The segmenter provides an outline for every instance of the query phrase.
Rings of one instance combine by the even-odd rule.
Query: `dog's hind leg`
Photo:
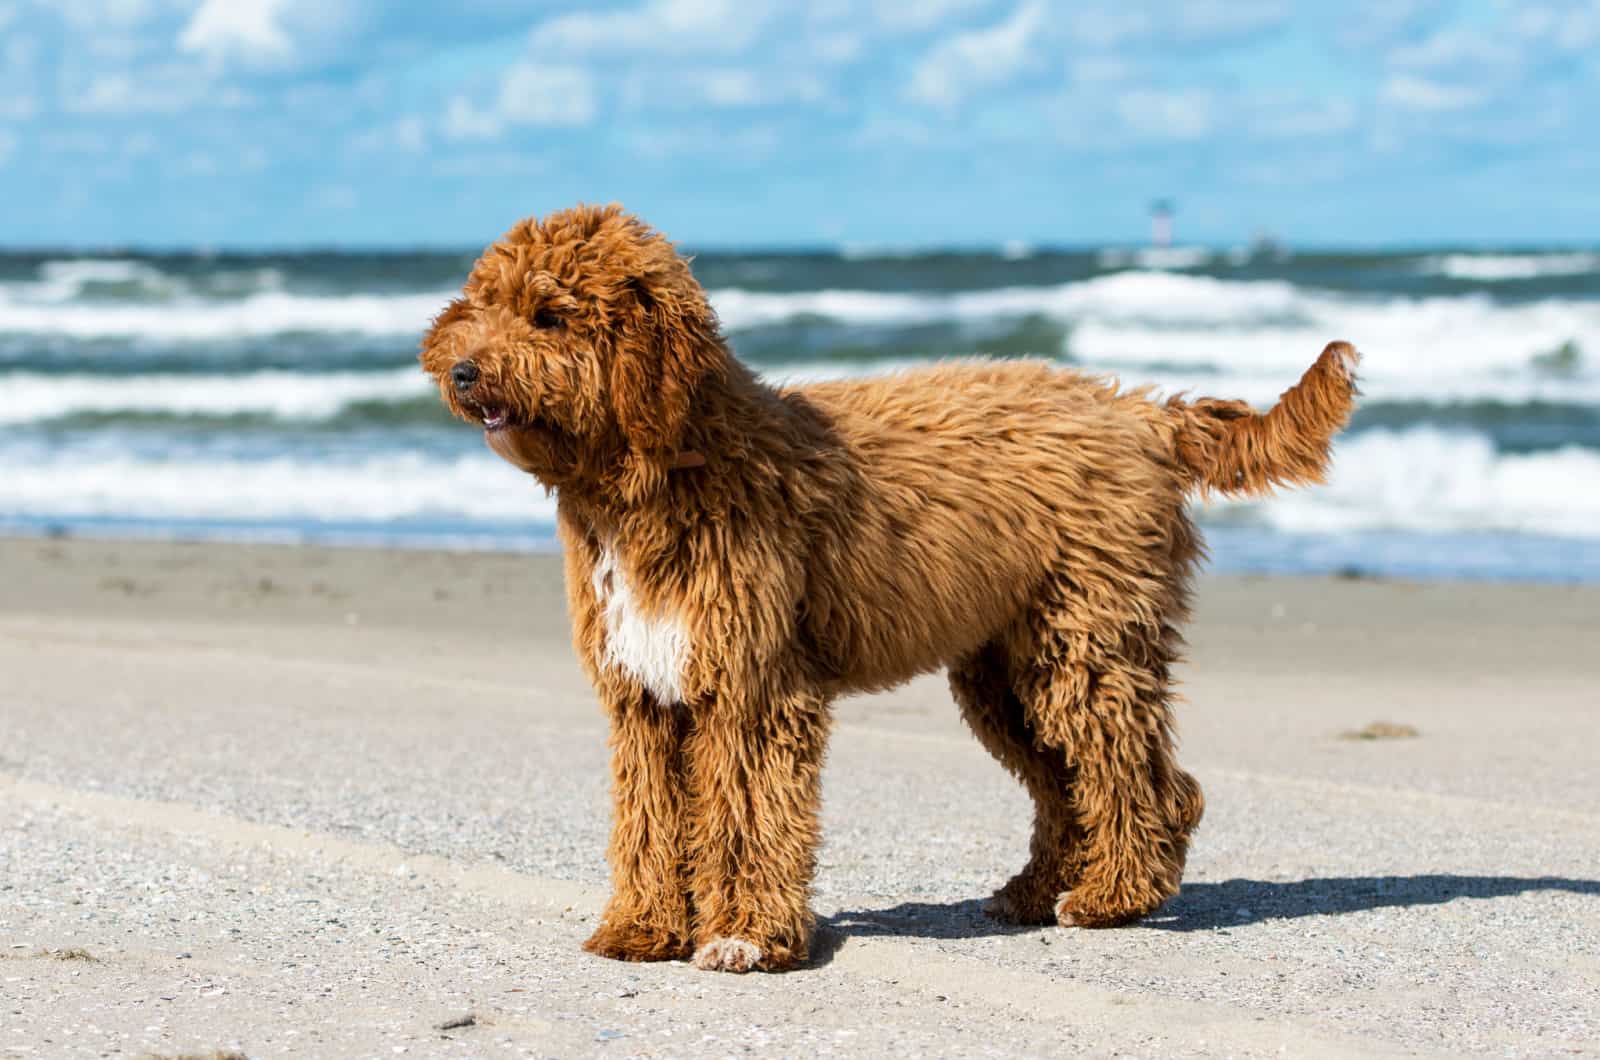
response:
[[[830,720],[827,700],[818,693],[806,692],[767,695],[753,702],[711,702],[698,706],[687,745],[691,801],[689,836],[696,967],[720,971],[782,970],[807,959],[813,926],[809,894],[819,839],[820,774]]]
[[[994,895],[984,910],[999,920],[1022,924],[1055,923],[1057,898],[1075,885],[1082,871],[1083,837],[1071,800],[1072,770],[1062,749],[1041,744],[1028,720],[1022,703],[1013,692],[1002,648],[990,643],[950,669],[950,686],[966,722],[986,749],[1021,781],[1035,804],[1029,863]]]
[[[1180,641],[1172,625],[1185,611],[1185,587],[1180,576],[1168,581],[1143,568],[1138,575],[1117,577],[1115,567],[1097,558],[1074,565],[1080,573],[1076,583],[1061,579],[1055,599],[1027,622],[1029,644],[1023,658],[1013,658],[1014,689],[1040,742],[1064,752],[1073,769],[1072,803],[1083,837],[1081,872],[1055,905],[1059,923],[1098,928],[1128,923],[1154,910],[1179,890],[1190,835],[1204,811],[1199,785],[1174,761],[1170,708],[1170,667]]]
[[[614,819],[608,854],[615,888],[596,931],[584,944],[586,950],[610,958],[635,961],[670,960],[690,955],[690,928],[682,846],[684,787],[682,752],[686,727],[680,707],[662,705],[649,693],[625,682],[614,688],[602,691],[611,719]]]

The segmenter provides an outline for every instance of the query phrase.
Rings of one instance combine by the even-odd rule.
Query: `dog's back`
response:
[[[1187,495],[1197,489],[1261,491],[1276,483],[1314,479],[1324,466],[1330,437],[1349,414],[1348,347],[1335,343],[1275,410],[1261,416],[1239,401],[1152,402],[1144,390],[1120,391],[1114,382],[1037,361],[955,362],[870,380],[838,381],[795,388],[788,395],[813,408],[846,453],[847,475],[808,527],[806,551],[814,571],[806,618],[822,668],[838,676],[841,688],[879,688],[951,663],[1020,619],[1046,573],[1060,568],[1064,549],[1111,555],[1134,547],[1172,553],[1195,550],[1195,535],[1185,510]],[[849,586],[846,593],[815,592],[828,586]]]

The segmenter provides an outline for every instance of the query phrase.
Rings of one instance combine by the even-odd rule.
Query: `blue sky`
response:
[[[0,0],[0,245],[481,245],[518,217],[581,201],[622,201],[683,242],[696,245],[1087,243],[1141,240],[1153,197],[1176,199],[1179,240],[1236,243],[1263,229],[1299,244],[1600,242],[1600,0],[1422,0],[1117,2],[1049,0],[634,0],[586,5],[455,0],[448,15],[371,0]]]

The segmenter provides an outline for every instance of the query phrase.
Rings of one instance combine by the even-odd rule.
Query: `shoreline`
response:
[[[1587,539],[1511,533],[1434,533],[1365,531],[1342,534],[1285,534],[1257,526],[1199,523],[1207,553],[1197,570],[1196,577],[1298,577],[1380,581],[1540,585],[1600,585],[1600,549]],[[561,551],[553,526],[538,524],[516,530],[481,526],[420,526],[414,529],[346,525],[244,527],[234,524],[115,521],[24,520],[0,521],[0,540],[203,545],[470,554],[551,555]]]

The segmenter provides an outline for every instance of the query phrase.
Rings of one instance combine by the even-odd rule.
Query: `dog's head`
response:
[[[618,207],[579,207],[518,223],[476,261],[461,295],[438,316],[422,341],[421,364],[438,382],[443,400],[457,416],[485,427],[497,452],[554,485],[594,475],[651,476],[651,467],[669,467],[682,439],[696,391],[708,377],[723,372],[728,362],[714,313],[687,263],[668,240]]]

